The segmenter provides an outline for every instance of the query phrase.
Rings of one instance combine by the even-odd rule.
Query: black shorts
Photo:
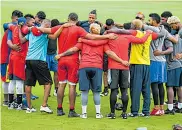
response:
[[[108,57],[104,52],[103,61],[103,71],[106,72],[108,71]]]
[[[111,69],[111,80],[110,89],[115,89],[119,87],[122,88],[128,88],[129,86],[129,70],[123,70],[115,69]]]
[[[35,86],[36,84],[36,80],[38,80],[40,86],[41,85],[46,85],[50,83],[51,84],[52,84],[52,80],[50,72],[48,68],[47,62],[39,60],[26,60],[26,70],[25,68],[26,73],[26,77],[25,84],[29,86]]]

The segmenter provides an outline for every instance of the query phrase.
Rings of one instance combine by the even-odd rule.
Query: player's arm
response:
[[[88,33],[87,34],[85,37],[87,39],[94,40],[98,40],[111,39],[116,39],[117,37],[117,35],[113,34],[113,33],[105,35],[95,35]]]
[[[71,55],[79,51],[79,48],[75,47],[73,47],[68,50],[62,53],[55,56],[55,60],[56,58],[57,60],[61,58],[62,57]]]
[[[7,43],[10,48],[16,51],[20,51],[21,49],[21,47],[16,44],[13,44],[12,41],[12,31],[10,30],[8,30],[7,39]]]
[[[98,46],[106,44],[108,41],[109,40],[91,40],[79,38],[78,41],[79,42],[81,42],[91,46]]]
[[[145,43],[145,42],[151,34],[151,31],[147,31],[145,35],[141,38],[137,38],[137,37],[131,35],[129,36],[125,36],[130,42],[131,44],[131,42],[137,44],[141,44]]]
[[[24,38],[23,36],[21,32],[22,31],[19,31],[19,35],[20,43],[26,43],[24,42],[28,41],[29,34],[27,34]]]
[[[115,26],[122,28],[123,28],[123,24],[119,23],[115,23]]]
[[[49,34],[53,33],[51,31],[51,28],[49,28],[37,27],[37,29],[43,33]]]
[[[110,49],[108,45],[105,45],[104,48],[105,53],[111,58],[116,61],[126,66],[129,66],[129,62],[127,61],[125,61],[120,58],[112,51]]]
[[[119,29],[110,29],[112,30],[108,30],[105,32],[106,34],[111,33],[121,34],[134,35],[135,36],[137,32],[135,30],[131,30]]]

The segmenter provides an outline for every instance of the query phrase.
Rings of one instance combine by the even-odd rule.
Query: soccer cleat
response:
[[[101,94],[100,92],[100,96],[107,96],[109,93],[108,89],[104,88],[104,90]]]
[[[14,104],[16,103],[13,102],[8,104],[8,109],[14,109]]]
[[[174,111],[177,113],[182,113],[182,107],[180,110],[179,108]]]
[[[96,113],[96,119],[100,119],[103,118],[103,115],[99,113]]]
[[[111,119],[115,119],[116,118],[115,113],[109,113],[107,116],[107,118]]]
[[[116,103],[115,105],[115,109],[118,110],[122,110],[123,108],[123,104],[119,103]]]
[[[39,97],[32,94],[31,97],[32,100],[38,99]]]
[[[76,92],[76,97],[78,97],[82,95]]]
[[[32,107],[31,109],[29,108],[27,108],[26,113],[29,113],[36,112],[36,109]]]
[[[160,111],[161,115],[164,115],[165,113],[165,112],[162,108]]]
[[[73,110],[71,111],[69,111],[68,117],[80,117],[80,114],[78,114]]]
[[[148,113],[139,113],[138,116],[143,117],[149,118],[150,114]]]
[[[155,109],[155,107],[150,114],[150,115],[155,116],[161,116],[161,111],[159,109]]]
[[[86,119],[87,117],[87,113],[83,113],[85,114],[81,114],[80,117],[81,118]]]
[[[167,109],[166,111],[165,109],[165,114],[168,114],[175,115],[175,110],[173,109],[171,110]]]
[[[138,114],[128,113],[128,116],[131,117],[138,117]]]
[[[8,106],[9,102],[8,104],[8,101],[3,101],[3,106]]]
[[[40,108],[40,112],[44,112],[49,114],[53,114],[53,110],[50,109],[48,105],[44,107],[45,106],[42,106]]]
[[[57,98],[57,92],[58,91],[54,90],[53,96],[56,96]]]
[[[63,109],[61,109],[57,108],[57,116],[62,116],[66,114],[64,112]]]
[[[123,112],[121,115],[121,116],[123,119],[127,119],[127,113]]]
[[[22,104],[18,104],[18,108],[17,106],[16,110],[24,110],[22,108]]]

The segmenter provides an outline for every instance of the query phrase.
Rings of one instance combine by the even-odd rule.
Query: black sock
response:
[[[128,104],[128,99],[129,101],[128,95],[128,91],[127,93],[128,88],[121,88],[122,97],[121,97],[123,105],[123,112],[126,113]]]
[[[9,94],[9,103],[12,103],[14,99],[14,94]]]
[[[17,104],[21,104],[22,102],[22,94],[17,94]]]

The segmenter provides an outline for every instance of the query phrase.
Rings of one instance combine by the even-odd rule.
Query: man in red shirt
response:
[[[105,44],[109,41],[105,40],[97,41],[99,40],[93,40],[79,39],[81,43],[78,43],[74,46],[76,47],[71,48],[65,52],[62,53],[56,56],[56,57],[58,60],[61,56],[62,58],[60,59],[61,61],[64,55],[65,56],[66,56],[70,54],[74,54],[74,53],[79,51],[79,50],[83,51],[81,53],[81,59],[79,69],[79,88],[81,92],[82,90],[82,113],[81,118],[87,118],[87,109],[88,97],[89,89],[91,89],[93,93],[94,97],[94,101],[96,110],[96,118],[101,118],[103,117],[100,112],[100,95],[102,83],[102,73],[103,65],[102,67],[103,61],[103,56],[104,52],[109,56],[118,62],[122,63],[126,63],[124,61],[117,56],[114,52],[110,51],[110,47],[109,49],[108,45],[102,45],[100,44]],[[99,35],[101,27],[98,24],[94,23],[90,25],[90,32],[93,34]],[[99,46],[94,46],[96,45],[101,45]]]
[[[1,54],[0,62],[1,74],[2,86],[4,90],[4,97],[3,106],[7,106],[8,104],[8,93],[9,79],[7,73],[9,58],[9,53],[11,49],[16,50],[14,51],[19,51],[20,49],[21,48],[17,45],[13,45],[11,39],[10,40],[11,36],[11,31],[4,27],[4,30],[5,32],[2,38],[1,47],[0,46]],[[12,13],[11,20],[12,18],[12,23],[15,24],[17,23],[18,18],[23,16],[23,13],[22,12],[18,10],[14,10]]]
[[[78,80],[77,74],[79,66],[79,59],[78,54],[73,54],[75,55],[67,56],[63,57],[62,60],[59,60],[58,65],[58,75],[59,85],[57,98],[58,104],[57,110],[58,116],[66,115],[65,114],[63,111],[62,104],[63,102],[64,92],[67,82],[69,85],[69,95],[70,107],[70,111],[68,117],[79,117],[79,114],[78,114],[74,111],[75,101],[76,84]],[[114,34],[104,35],[106,36],[94,35],[90,34],[80,27],[76,26],[76,24],[78,20],[78,15],[75,13],[70,13],[68,17],[68,23],[72,23],[75,25],[64,29],[63,30],[59,36],[58,39],[58,54],[59,54],[66,51],[76,45],[77,41],[79,37],[84,37],[90,39],[111,39],[116,38]],[[50,29],[40,28],[38,29],[41,31],[45,33],[54,33],[62,26],[60,25],[61,26],[56,26]]]
[[[14,107],[14,101],[13,103],[14,97],[14,88],[16,85],[17,101],[17,109],[20,110],[22,109],[22,94],[25,92],[23,91],[25,76],[25,59],[28,48],[28,44],[27,43],[23,44],[20,44],[19,33],[19,28],[20,30],[25,23],[26,23],[26,19],[24,17],[20,17],[18,20],[18,25],[7,24],[8,28],[12,31],[12,40],[13,44],[19,45],[21,48],[21,50],[17,52],[18,51],[12,50],[11,49],[9,64],[9,69],[8,74],[9,72],[9,78],[10,80],[8,94],[9,92],[9,103],[8,107],[9,109],[13,109]]]

